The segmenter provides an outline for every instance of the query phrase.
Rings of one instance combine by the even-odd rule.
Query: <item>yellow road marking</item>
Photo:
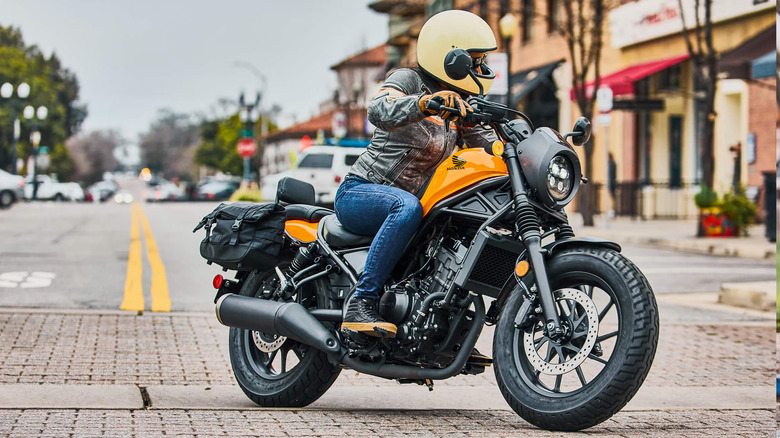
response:
[[[144,300],[142,286],[142,263],[141,244],[139,228],[139,214],[141,208],[139,204],[133,204],[131,211],[131,219],[130,242],[124,296],[120,309],[124,310],[133,311],[143,311],[144,307]]]
[[[160,257],[149,223],[138,203],[141,222],[143,227],[147,251],[147,257],[151,266],[151,296],[152,300],[151,309],[154,312],[170,312],[171,304],[165,268]]]

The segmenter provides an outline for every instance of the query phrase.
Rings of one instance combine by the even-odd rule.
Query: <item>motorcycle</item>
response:
[[[361,273],[373,236],[356,235],[343,228],[330,210],[313,206],[313,187],[301,181],[287,181],[277,200],[286,205],[283,249],[273,269],[243,269],[231,280],[215,279],[217,319],[230,328],[229,351],[233,372],[244,393],[258,405],[268,407],[300,407],[312,403],[328,390],[343,369],[432,388],[434,381],[462,374],[480,374],[491,365],[489,358],[474,359],[472,351],[484,325],[495,325],[492,364],[499,389],[511,408],[528,422],[547,430],[576,431],[601,423],[623,408],[639,389],[650,369],[658,342],[659,326],[657,306],[650,284],[640,270],[622,254],[617,242],[575,236],[564,209],[586,181],[572,145],[581,146],[590,138],[590,121],[581,117],[564,137],[549,127],[536,128],[523,113],[486,99],[481,95],[468,99],[473,109],[463,121],[491,126],[501,139],[488,149],[460,149],[438,167],[421,197],[424,214],[421,226],[385,285],[379,304],[379,314],[399,327],[396,336],[365,337],[359,343],[339,330],[345,304]],[[471,75],[463,62],[449,65],[447,73],[456,80]],[[433,99],[430,108],[456,113]],[[484,297],[492,300],[487,311]]]

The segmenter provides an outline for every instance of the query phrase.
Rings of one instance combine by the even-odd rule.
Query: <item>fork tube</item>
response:
[[[512,185],[514,202],[516,214],[515,220],[517,229],[529,256],[529,261],[534,272],[545,321],[545,329],[550,337],[556,338],[563,332],[546,271],[545,261],[542,253],[539,221],[534,208],[529,202],[515,146],[508,143],[505,149],[505,160]]]

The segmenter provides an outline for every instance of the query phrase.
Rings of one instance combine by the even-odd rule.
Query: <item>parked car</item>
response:
[[[36,196],[37,200],[72,201],[82,201],[86,198],[84,191],[78,183],[72,182],[59,182],[47,175],[37,175],[38,186]],[[28,175],[25,180],[26,181],[24,197],[32,200],[34,188],[32,176]]]
[[[146,202],[154,202],[177,201],[186,200],[186,195],[182,189],[170,181],[161,180],[155,185],[149,187],[145,197]]]
[[[336,191],[349,169],[366,148],[331,146],[311,146],[301,154],[296,168],[276,174],[266,176],[261,189],[264,200],[272,201],[275,197],[277,183],[282,177],[289,176],[310,183],[315,187],[315,201],[320,204],[334,204]]]
[[[11,174],[0,169],[0,208],[8,208],[14,203],[24,198],[25,181],[23,177]]]
[[[193,195],[196,200],[227,200],[238,189],[239,185],[238,183],[231,181],[213,180],[206,183],[197,188]]]
[[[99,202],[103,202],[109,199],[117,192],[118,188],[117,184],[111,180],[104,180],[95,183],[89,186],[86,191],[86,197],[88,201]]]

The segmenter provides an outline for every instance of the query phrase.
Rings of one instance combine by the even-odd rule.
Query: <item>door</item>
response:
[[[681,115],[673,115],[669,117],[669,152],[670,188],[682,188],[682,125],[683,119]]]

